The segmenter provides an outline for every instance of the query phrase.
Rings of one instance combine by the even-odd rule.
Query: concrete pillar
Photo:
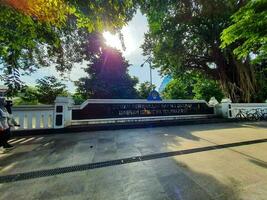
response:
[[[222,113],[221,108],[221,106],[215,97],[211,97],[211,98],[208,103],[210,106],[214,107],[214,111],[216,115],[221,116],[221,111]]]
[[[225,118],[232,118],[232,114],[231,105],[232,101],[229,99],[223,99],[221,102],[222,116]]]
[[[219,103],[215,97],[211,97],[211,98],[208,103],[210,104],[208,105],[214,106],[218,104],[219,104]]]
[[[70,97],[57,97],[55,101],[54,119],[54,128],[63,128],[68,126],[71,124],[72,116],[72,112],[71,108],[74,103],[73,99]]]

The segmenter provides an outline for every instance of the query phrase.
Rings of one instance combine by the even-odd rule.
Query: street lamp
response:
[[[145,63],[148,63],[149,64],[150,72],[150,84],[152,89],[152,69],[151,65],[152,59],[150,56],[144,61],[145,62],[141,64],[141,67],[143,67]]]
[[[147,100],[152,101],[160,101],[162,100],[159,93],[154,89],[153,90],[152,77],[152,69],[151,65],[152,61],[152,59],[150,56],[144,61],[145,62],[141,64],[141,67],[143,67],[145,63],[148,63],[149,64],[150,72],[150,85],[152,89],[152,91],[150,92],[148,97]]]

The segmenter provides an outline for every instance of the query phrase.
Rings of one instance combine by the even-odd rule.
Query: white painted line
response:
[[[44,139],[44,137],[39,137],[38,139],[37,137],[35,141],[38,141]]]
[[[35,137],[31,137],[33,138],[30,138],[22,142],[19,143],[22,144],[23,144],[32,140],[36,138]]]
[[[27,138],[24,138],[11,142],[11,144],[14,144],[22,141],[26,139]]]

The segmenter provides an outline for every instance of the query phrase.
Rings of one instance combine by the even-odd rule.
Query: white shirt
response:
[[[6,109],[4,107],[0,107],[0,128],[4,129],[8,129],[9,128],[8,121],[10,116]]]

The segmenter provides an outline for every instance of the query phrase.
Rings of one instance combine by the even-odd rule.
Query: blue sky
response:
[[[144,34],[148,29],[147,18],[138,11],[132,20],[128,24],[127,26],[123,27],[122,32],[125,38],[126,50],[123,54],[132,66],[128,69],[131,76],[135,76],[138,77],[140,83],[150,80],[149,73],[149,68],[147,63],[143,68],[139,66],[144,62],[146,58],[142,56],[142,50],[140,47],[144,40]],[[35,85],[35,80],[41,78],[45,76],[55,75],[56,77],[61,78],[60,74],[55,70],[53,66],[48,67],[40,69],[36,72],[30,76],[25,76],[21,79],[28,85]],[[82,77],[86,75],[82,69],[85,65],[85,63],[81,63],[75,65],[75,66],[69,75],[70,81],[64,81],[67,85],[70,92],[75,92],[75,87],[71,81],[75,81]],[[162,79],[157,71],[158,70],[153,70],[152,74],[153,80],[153,84],[159,87],[162,81]]]

